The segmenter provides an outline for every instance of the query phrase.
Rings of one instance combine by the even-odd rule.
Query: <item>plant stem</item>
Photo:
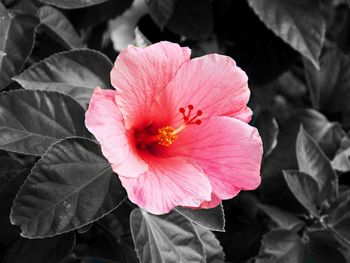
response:
[[[327,224],[323,219],[323,217],[321,217],[319,221],[324,229],[330,233],[342,246],[350,251],[350,241],[343,236],[339,233],[332,227]]]

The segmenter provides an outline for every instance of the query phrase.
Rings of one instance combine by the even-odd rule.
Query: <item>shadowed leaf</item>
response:
[[[174,6],[176,1],[174,0],[146,0],[146,3],[148,7],[150,14],[157,24],[162,28],[165,26],[169,19],[173,11]]]
[[[21,74],[13,78],[16,81],[26,89],[37,90],[45,90],[56,91],[68,94],[75,98],[84,105],[88,103],[93,90],[98,86],[102,88],[110,88],[110,72],[113,66],[109,59],[104,55],[97,51],[86,49],[78,49],[76,50],[68,51],[55,54],[35,64],[21,73]]]
[[[83,46],[82,41],[70,22],[61,12],[54,8],[50,6],[44,6],[39,9],[39,15],[41,26],[48,34],[53,36],[53,38],[61,43],[64,47],[71,48],[80,48]]]
[[[79,138],[68,138],[53,145],[42,157],[36,164],[18,194],[13,205],[11,215],[11,222],[21,227],[22,232],[21,236],[34,238],[51,236],[70,231],[74,229],[79,228],[100,218],[120,205],[125,198],[125,193],[117,177],[113,172],[108,162],[101,153],[100,146],[94,142],[87,139]]]
[[[175,33],[181,36],[194,40],[200,40],[208,38],[212,31],[214,22],[213,21],[212,11],[211,0],[177,0],[174,5],[172,14],[166,25],[166,27]]]
[[[102,23],[114,18],[124,13],[132,4],[134,0],[110,1],[110,0],[98,5],[92,6],[86,7],[88,8],[70,10],[71,15],[70,20],[78,30],[83,30],[89,28],[94,28]]]
[[[40,155],[44,153],[50,145],[66,137],[77,136],[86,137],[90,136],[85,127],[84,120],[85,111],[76,101],[69,96],[55,92],[41,91],[17,90],[9,92],[0,93],[0,149],[20,153],[32,155]]]

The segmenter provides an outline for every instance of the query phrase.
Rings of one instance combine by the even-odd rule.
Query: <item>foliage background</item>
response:
[[[0,258],[2,262],[63,262],[138,262],[138,255],[142,262],[215,262],[272,262],[309,263],[350,262],[350,141],[348,132],[350,125],[350,1],[343,0],[149,0],[145,2],[137,0],[0,0]],[[92,91],[98,85],[110,89],[109,73],[118,51],[131,43],[141,46],[167,39],[192,48],[193,57],[215,52],[231,56],[248,74],[252,93],[250,103],[255,115],[251,123],[258,128],[264,142],[264,157],[262,167],[262,186],[254,192],[244,192],[234,199],[223,202],[226,221],[223,233],[223,211],[221,207],[208,211],[175,211],[168,216],[157,217],[138,210],[125,198],[125,194],[93,139],[84,126],[84,113]],[[73,184],[74,190],[61,182]],[[57,163],[63,164],[61,169],[56,168]],[[208,229],[215,230],[214,235]]]

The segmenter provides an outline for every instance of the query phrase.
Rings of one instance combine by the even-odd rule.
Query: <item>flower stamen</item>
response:
[[[203,122],[197,118],[202,115],[202,111],[198,110],[196,114],[192,117],[191,118],[191,113],[194,108],[194,106],[192,105],[188,105],[188,113],[186,114],[185,115],[186,111],[182,106],[179,110],[179,111],[183,116],[184,123],[179,127],[175,129],[175,128],[168,126],[163,127],[158,130],[158,144],[168,147],[169,146],[174,142],[177,137],[177,135],[181,132],[189,125],[194,124],[199,125]]]
[[[190,116],[194,107],[193,105],[188,105],[188,111],[186,115],[186,109],[182,107],[178,110],[183,116],[184,121],[182,125],[177,128],[176,129],[170,126],[166,126],[158,129],[158,133],[154,135],[144,134],[138,136],[137,141],[139,146],[144,147],[153,143],[157,141],[160,145],[168,147],[173,144],[177,137],[179,133],[181,133],[187,126],[192,124],[199,125],[203,122],[197,118],[203,114],[201,110],[198,110],[194,116]]]

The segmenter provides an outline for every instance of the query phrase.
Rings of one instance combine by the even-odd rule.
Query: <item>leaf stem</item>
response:
[[[319,221],[323,228],[331,234],[343,247],[348,249],[349,251],[350,249],[350,241],[339,233],[332,227],[327,224],[324,220],[324,217],[321,217],[319,220]]]

